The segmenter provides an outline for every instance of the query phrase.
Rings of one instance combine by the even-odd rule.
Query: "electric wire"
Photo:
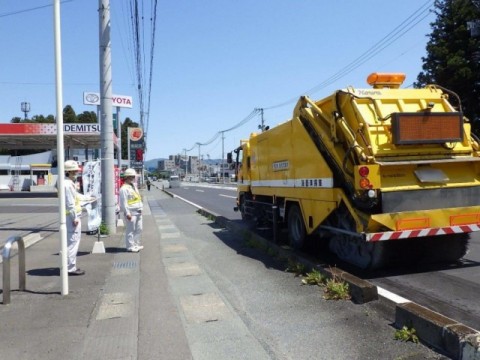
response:
[[[256,108],[246,117],[238,123],[235,125],[227,129],[225,129],[219,132],[220,133],[228,132],[236,129],[242,126],[248,122],[259,113],[259,109]]]
[[[135,84],[135,77],[133,67],[130,56],[128,56],[132,47],[128,46],[131,44],[131,32],[127,30],[126,38],[127,36],[127,40],[124,38],[125,34],[120,30],[125,29],[130,29],[127,21],[127,17],[119,15],[117,10],[115,6],[111,7],[113,15],[115,19],[115,23],[122,23],[122,26],[118,27],[119,31],[118,32],[123,55],[122,57],[126,64],[130,78],[131,84]],[[122,9],[123,7],[122,13],[126,14],[129,12],[125,10],[125,2],[122,2]]]
[[[430,15],[431,9],[434,4],[434,0],[428,0],[397,26],[380,40],[351,62],[331,76],[308,90],[302,94],[310,95],[344,77],[379,53],[380,52],[391,45],[400,38]],[[281,103],[267,107],[264,107],[264,110],[269,110],[285,106],[292,103],[298,99],[300,95],[289,99]]]
[[[48,4],[44,5],[31,8],[24,9],[2,14],[0,14],[0,18],[6,17],[19,14],[33,11],[53,6],[53,4]],[[61,4],[69,2],[73,2],[75,0],[63,0],[59,2]]]
[[[302,94],[311,95],[323,88],[346,76],[382,51],[387,48],[430,15],[431,9],[434,4],[434,0],[428,0],[403,21],[376,43],[348,64],[331,76],[308,90]],[[208,142],[202,144],[197,142],[193,147],[207,145],[214,141],[219,135],[236,129],[247,123],[260,112],[260,109],[266,110],[270,110],[290,104],[297,101],[300,95],[298,95],[283,102],[272,106],[260,108],[256,108],[244,119],[235,125],[219,132],[215,135],[213,139]]]
[[[135,64],[136,81],[140,113],[140,126],[143,130],[145,135],[145,147],[148,137],[149,120],[150,108],[151,92],[153,77],[154,54],[155,46],[156,23],[158,6],[158,0],[150,0],[150,6],[151,14],[149,18],[151,31],[149,33],[150,46],[147,46],[146,35],[147,33],[145,19],[146,8],[143,0],[130,0],[130,13],[132,33],[133,53]]]

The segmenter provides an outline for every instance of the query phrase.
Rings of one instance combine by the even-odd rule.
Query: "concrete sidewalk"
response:
[[[96,237],[83,234],[77,261],[78,266],[86,271],[85,276],[69,277],[69,294],[62,297],[59,267],[59,234],[54,232],[26,249],[26,291],[18,292],[18,257],[11,258],[11,304],[0,306],[0,358],[49,360],[63,359],[192,359],[191,353],[177,308],[170,295],[164,267],[160,259],[160,235],[148,206],[149,201],[145,201],[143,242],[146,248],[140,253],[128,253],[124,251],[123,229],[119,228],[117,234],[102,239],[107,253],[91,254]],[[29,224],[21,223],[14,226],[19,229]]]

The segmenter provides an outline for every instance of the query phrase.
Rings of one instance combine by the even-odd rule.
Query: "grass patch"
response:
[[[102,222],[99,227],[100,236],[101,235],[107,235],[109,234],[109,230],[106,224]]]
[[[302,284],[307,285],[316,285],[320,286],[324,284],[326,281],[326,277],[319,272],[318,270],[314,269],[311,272],[307,273],[303,279],[302,280]]]
[[[351,297],[349,291],[349,287],[348,283],[334,277],[335,278],[328,279],[325,284],[324,293],[324,298],[328,300],[349,300]]]
[[[406,342],[410,341],[414,343],[418,343],[419,342],[419,338],[416,334],[416,330],[412,327],[403,326],[402,329],[396,330],[395,332],[394,339]]]
[[[287,272],[295,273],[293,274],[297,277],[300,276],[305,275],[306,271],[306,268],[304,264],[298,262],[293,259],[289,259],[288,262],[287,268],[284,270]]]

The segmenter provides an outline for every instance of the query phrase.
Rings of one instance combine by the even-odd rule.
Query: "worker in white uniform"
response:
[[[81,202],[87,199],[86,197],[78,192],[75,182],[76,182],[78,172],[80,169],[76,161],[72,160],[67,160],[64,165],[65,177],[64,183],[65,193],[66,218],[67,238],[67,268],[69,276],[84,275],[85,271],[76,267],[76,260],[81,237],[81,215],[82,211]]]
[[[129,168],[124,171],[125,182],[120,189],[120,210],[124,216],[125,226],[125,236],[126,248],[128,252],[138,252],[143,249],[143,247],[140,242],[141,235],[143,227],[143,222],[142,215],[143,205],[140,194],[135,182],[136,172],[134,169]]]

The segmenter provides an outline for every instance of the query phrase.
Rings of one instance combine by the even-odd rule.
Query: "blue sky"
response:
[[[273,126],[289,119],[295,104],[294,99],[314,88],[308,95],[316,100],[329,95],[334,91],[351,85],[358,88],[368,87],[365,80],[371,72],[404,72],[407,76],[404,86],[412,84],[420,72],[431,23],[436,18],[432,12],[416,13],[417,9],[433,8],[433,1],[415,0],[340,0],[334,1],[308,0],[159,0],[148,127],[146,160],[181,153],[190,148],[189,155],[198,155],[199,150],[195,143],[208,143],[221,131],[234,127],[249,115],[254,108],[273,108],[264,112],[265,125]],[[7,123],[15,116],[23,116],[19,105],[25,100],[31,104],[30,116],[55,114],[53,18],[52,0],[1,1],[0,10],[0,25],[2,56],[0,62],[0,122]],[[83,91],[99,91],[98,0],[72,0],[61,3],[63,83],[63,105],[71,105],[77,113],[95,111],[94,107],[83,105]],[[134,109],[123,109],[121,116],[140,122],[130,18],[128,11],[130,0],[111,0],[113,94],[133,96]],[[256,116],[239,128],[225,133],[224,152],[230,151],[257,129],[261,119]],[[323,86],[317,86],[327,81],[395,30],[399,31],[396,41],[384,41],[383,49],[359,66],[342,72],[344,76]],[[222,154],[222,140],[219,136],[210,143],[199,148],[203,158],[220,158]],[[145,1],[145,30],[149,31],[149,1]],[[150,38],[146,35],[145,52],[149,56]],[[402,24],[406,19],[412,19],[410,25]],[[148,76],[149,66],[143,68]]]

